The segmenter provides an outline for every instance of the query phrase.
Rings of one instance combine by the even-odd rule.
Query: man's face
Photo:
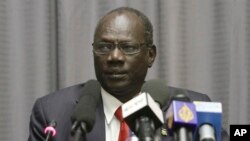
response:
[[[141,48],[139,53],[127,55],[117,47],[113,50],[106,54],[99,54],[94,52],[94,61],[96,77],[101,84],[104,89],[116,97],[123,97],[127,95],[133,95],[133,96],[139,92],[146,76],[148,67],[152,66],[155,56],[155,52],[152,48],[148,49],[146,44],[139,47]],[[133,14],[128,13],[119,15],[117,14],[113,14],[109,15],[103,19],[97,30],[97,33],[94,40],[94,43],[105,43],[120,44],[120,43],[127,44],[125,43],[133,44],[137,44],[145,43],[144,34],[144,27],[141,21],[137,16]]]

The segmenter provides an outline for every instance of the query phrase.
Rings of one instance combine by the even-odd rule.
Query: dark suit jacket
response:
[[[28,141],[41,141],[45,140],[45,136],[43,132],[44,128],[48,125],[51,120],[55,120],[57,123],[56,129],[58,134],[54,137],[53,136],[53,141],[70,141],[70,130],[72,125],[70,117],[71,117],[74,108],[78,102],[78,100],[82,94],[80,91],[84,86],[84,84],[80,84],[78,85],[72,86],[55,92],[40,98],[36,100],[32,112],[30,120],[30,131]],[[97,107],[96,114],[96,121],[94,126],[91,132],[86,135],[87,141],[105,141],[105,123],[104,118],[105,120],[102,101],[101,99]],[[192,100],[203,101],[210,101],[207,95],[202,94],[191,91],[186,91],[187,96]],[[222,141],[229,141],[227,133],[222,129]],[[177,89],[177,88],[169,87],[169,93],[172,97]],[[173,138],[169,136],[162,136],[162,141],[169,141]],[[167,104],[162,108],[164,112],[167,110],[169,101],[165,103]]]

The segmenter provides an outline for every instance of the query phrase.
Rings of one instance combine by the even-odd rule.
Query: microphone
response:
[[[162,111],[159,106],[152,97],[156,98],[160,105],[164,105],[162,104],[167,101],[168,97],[167,92],[167,86],[160,82],[160,81],[153,80],[151,81],[145,82],[143,86],[142,87],[142,93],[127,102],[122,105],[122,109],[123,117],[126,123],[139,139],[141,141],[152,141],[154,137],[155,132],[155,128],[156,129],[162,126],[164,122],[163,115]],[[164,87],[159,87],[162,86]]]
[[[154,136],[154,131],[162,125],[164,121],[163,118],[163,114],[160,108],[150,95],[147,93],[141,93],[141,94],[135,97],[122,105],[122,109],[123,117],[125,121],[132,131],[138,136],[141,141],[152,141]]]
[[[222,109],[222,104],[218,102],[209,102],[195,101],[194,103],[196,107],[197,114],[198,120],[198,127],[195,134],[196,140],[203,141],[220,141],[221,139],[221,135]]]
[[[82,90],[81,91],[83,94],[80,98],[79,102],[74,109],[73,113],[71,117],[72,125],[71,131],[71,135],[74,136],[74,140],[76,141],[80,141],[84,139],[82,138],[87,138],[85,137],[86,133],[87,133],[91,131],[95,122],[95,118],[96,110],[97,105],[100,99],[100,85],[98,81],[94,80],[89,80],[84,86]]]
[[[45,141],[49,141],[52,136],[53,138],[56,134],[56,129],[55,131],[56,123],[53,119],[49,124],[44,130],[44,135],[45,133],[46,137]]]
[[[162,108],[169,100],[168,88],[166,84],[165,85],[164,81],[157,79],[152,79],[150,80],[149,80],[143,84],[141,91],[144,92],[149,93],[152,97],[160,106]]]
[[[193,139],[193,134],[195,130],[197,123],[197,118],[195,106],[193,103],[191,103],[189,98],[182,93],[184,92],[179,92],[176,96],[171,99],[171,103],[167,111],[166,116],[166,120],[167,128],[171,136],[172,135],[174,137],[174,141],[192,141]]]

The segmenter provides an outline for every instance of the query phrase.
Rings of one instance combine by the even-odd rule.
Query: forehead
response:
[[[132,13],[111,13],[103,18],[100,22],[99,26],[97,28],[95,39],[104,38],[113,38],[119,40],[123,39],[132,40],[132,39],[137,40],[144,40],[144,26],[142,21],[136,14]]]

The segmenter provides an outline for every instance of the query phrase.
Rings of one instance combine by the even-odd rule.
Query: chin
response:
[[[106,83],[105,89],[106,91],[112,94],[117,95],[121,95],[119,96],[126,94],[124,93],[128,93],[132,87],[126,83],[108,83],[107,85]]]

